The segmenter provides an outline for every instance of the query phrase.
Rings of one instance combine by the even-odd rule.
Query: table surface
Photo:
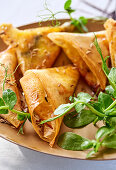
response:
[[[27,149],[7,141],[4,139],[0,138],[0,170],[37,170],[76,170],[74,169],[83,170],[115,170],[116,168],[116,162],[115,160],[109,161],[98,161],[80,160],[65,158],[53,156],[34,151]],[[0,24],[3,23],[11,23],[15,26],[18,26],[34,22],[38,22],[40,13],[46,13],[46,11],[39,11],[44,9],[43,6],[44,1],[42,0],[10,0],[5,0],[0,2]],[[78,16],[83,15],[87,17],[92,17],[96,15],[101,15],[103,14],[99,11],[89,7],[86,5],[80,0],[73,0],[72,6],[73,8],[77,8],[78,6],[78,12],[73,15]],[[48,0],[47,2],[50,7],[54,12],[58,11],[63,10],[63,5],[65,1],[66,0]],[[97,0],[96,2],[92,0],[87,0],[91,3],[102,9],[105,9],[107,5],[108,1],[108,0]],[[110,0],[111,2],[110,7],[109,5],[108,11],[110,12],[114,9],[115,3],[113,0]],[[62,14],[57,17],[60,18],[67,18],[67,14],[62,17]],[[82,10],[83,8],[83,11],[79,11]]]

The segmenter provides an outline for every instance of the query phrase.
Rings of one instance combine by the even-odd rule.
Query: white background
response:
[[[115,170],[116,168],[116,161],[88,161],[71,159],[52,156],[33,151],[16,145],[9,142],[1,138],[0,139],[0,170],[77,170]],[[19,26],[25,24],[27,24],[33,22],[38,22],[39,18],[38,16],[41,14],[45,14],[46,12],[45,11],[41,12],[39,11],[44,9],[43,7],[44,1],[42,0],[0,0],[0,24],[3,23],[11,23],[15,26]],[[78,16],[83,15],[89,17],[97,16],[98,15],[102,15],[102,13],[96,10],[94,10],[86,5],[83,4],[82,1],[77,0],[73,0],[72,7],[74,8],[78,8],[78,11],[73,15]],[[66,0],[49,0],[47,1],[51,9],[55,12],[61,10],[63,10],[63,5],[65,1]],[[103,9],[106,7],[108,0],[87,0],[90,2],[100,8]],[[115,6],[115,0],[112,0],[111,6],[110,6],[108,10],[109,12],[113,10]],[[68,15],[64,15],[60,14],[62,15],[58,15],[58,18],[66,18],[67,16]],[[82,12],[79,10],[81,9],[85,10]],[[83,12],[87,11],[90,13],[85,13]]]

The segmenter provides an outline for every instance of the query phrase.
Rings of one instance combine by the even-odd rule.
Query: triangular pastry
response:
[[[48,68],[52,66],[60,52],[60,47],[59,47],[52,42],[47,36],[47,34],[53,32],[68,31],[71,29],[72,31],[72,28],[64,26],[54,27],[40,27],[31,29],[21,30],[18,29],[13,27],[11,24],[2,24],[0,27],[0,36],[7,45],[17,46],[17,52],[18,62],[20,65],[21,70],[24,75],[24,72],[29,69]]]
[[[79,74],[76,68],[72,66],[66,66],[62,67],[52,68],[46,69],[34,70],[30,70],[26,71],[24,76],[20,81],[21,85],[23,89],[26,100],[31,116],[32,124],[35,130],[40,137],[44,140],[48,142],[49,142],[50,146],[53,146],[55,139],[58,134],[63,117],[60,118],[50,122],[40,125],[38,124],[43,120],[45,120],[52,117],[53,115],[54,110],[60,105],[69,102],[69,97],[72,96],[79,78]]]
[[[48,34],[48,36],[52,41],[58,45],[63,48],[64,51],[69,58],[72,62],[78,69],[81,74],[85,79],[89,85],[93,87],[95,89],[99,87],[100,86],[102,90],[105,89],[106,83],[106,77],[102,69],[102,62],[101,58],[94,45],[94,40],[95,38],[93,33],[85,33],[81,34],[77,33],[62,33],[58,32],[60,33],[52,33]],[[97,39],[102,51],[103,55],[103,57],[105,57],[109,55],[108,43],[105,36],[105,31],[100,31],[102,32],[96,32]]]
[[[18,89],[16,85],[15,80],[14,74],[13,74],[17,65],[17,59],[16,54],[14,49],[10,48],[8,49],[7,50],[0,53],[0,64],[2,64],[6,67],[8,67],[8,71],[7,74],[12,76],[10,76],[8,77],[6,82],[5,83],[5,89],[9,89],[13,90],[16,94],[17,98],[17,102],[15,106],[14,105],[14,109],[19,110],[21,110],[21,106],[20,101]],[[17,128],[18,128],[21,123],[17,118],[17,114],[13,113],[10,110],[8,114],[0,114],[1,118],[2,117],[12,124]],[[3,83],[5,75],[5,71],[3,67],[0,66],[0,94],[2,97],[3,89]]]

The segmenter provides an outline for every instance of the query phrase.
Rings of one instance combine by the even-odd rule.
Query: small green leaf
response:
[[[61,105],[54,111],[54,115],[58,115],[56,116],[46,120],[41,121],[40,124],[44,124],[44,123],[52,121],[59,118],[64,115],[73,108],[75,104],[73,102],[72,104],[68,103],[69,104],[63,104]]]
[[[65,113],[63,112],[68,112],[68,111],[73,104],[72,102],[72,104],[68,103],[69,104],[63,104],[58,107],[54,112],[54,115],[59,115]]]
[[[107,86],[105,89],[106,93],[110,95],[115,98],[116,96],[116,92],[111,85]]]
[[[113,103],[112,97],[108,94],[106,94],[102,92],[100,92],[98,96],[98,101],[101,105],[101,108],[104,109],[105,109]]]
[[[28,114],[27,117],[30,122],[31,122],[31,115]]]
[[[0,114],[8,114],[8,109],[1,109],[0,112]],[[5,104],[2,98],[0,98],[0,106],[5,106]]]
[[[86,25],[88,21],[88,19],[83,16],[80,16],[82,17],[78,17],[80,18],[78,19],[82,21],[84,25]]]
[[[109,148],[111,148],[116,149],[116,134],[115,134],[111,136],[107,136],[104,140],[103,139],[102,146]]]
[[[15,105],[17,101],[17,97],[15,93],[16,92],[14,92],[10,89],[6,89],[8,90],[3,91],[3,96],[2,96],[4,101],[7,106],[9,106],[9,109],[12,110]]]
[[[18,120],[23,121],[24,120],[26,116],[22,114],[18,114],[17,116]]]
[[[85,32],[88,32],[88,30],[86,26],[84,25],[86,25],[88,21],[87,18],[86,18],[82,16],[83,17],[81,17],[78,19],[80,24],[82,28]]]
[[[108,79],[116,85],[116,68],[112,67],[109,74],[108,75]]]
[[[84,150],[89,149],[93,147],[93,142],[89,140],[84,141],[81,145],[83,151]]]
[[[79,100],[85,103],[88,103],[91,99],[92,97],[87,93],[81,92],[77,95],[77,97],[78,98],[74,97],[74,102],[78,101]],[[80,104],[76,104],[75,109],[77,112],[78,113],[83,109],[85,108],[85,104],[79,103]]]
[[[76,112],[72,112],[66,115],[63,120],[65,125],[69,127],[70,128],[77,128],[88,125],[89,124],[95,120],[96,119],[96,115],[94,114],[89,110],[82,110],[78,115]]]
[[[85,108],[85,104],[79,103],[75,105],[75,109],[77,113],[81,112],[81,110]],[[74,102],[79,101],[79,99],[75,97],[73,98]]]
[[[64,133],[59,137],[58,142],[58,146],[59,146],[64,149],[69,150],[77,151],[85,149],[84,148],[83,144],[86,140],[87,141],[91,143],[91,141],[89,141],[89,140],[82,137],[74,133],[70,132],[66,132]],[[87,145],[88,147],[88,142]]]
[[[25,123],[27,119],[27,117],[25,117],[24,121],[20,127],[20,128],[18,132],[18,134],[24,134],[23,128]]]
[[[72,1],[73,0],[67,0],[64,5],[64,9],[67,10],[69,8],[70,8]]]
[[[116,117],[108,117],[108,124],[111,126],[116,127]]]
[[[115,130],[115,128],[113,127],[108,127],[104,126],[100,128],[99,128],[95,136],[98,141],[100,139],[107,136],[108,135],[112,134]]]
[[[86,156],[86,158],[89,158],[93,156],[91,155],[93,155],[97,152],[94,150],[90,151]]]
[[[96,102],[91,104],[97,111],[102,112],[101,106],[100,102]]]
[[[80,92],[77,96],[78,100],[80,100],[86,103],[88,103],[91,99],[92,98],[91,95],[87,94],[89,93]]]
[[[95,39],[94,44],[97,50],[101,57],[102,61],[102,68],[106,76],[108,76],[109,72],[109,70],[107,66],[106,62],[103,57],[101,49],[98,43],[96,35],[94,34],[95,35]]]

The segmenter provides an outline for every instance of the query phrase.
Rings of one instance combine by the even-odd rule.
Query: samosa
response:
[[[60,52],[60,47],[59,47],[52,42],[47,36],[48,33],[54,32],[67,31],[72,30],[72,27],[61,26],[57,27],[40,27],[31,29],[21,30],[18,29],[13,27],[11,24],[2,24],[0,27],[0,35],[4,42],[8,45],[16,46],[17,48],[17,52],[18,62],[20,65],[21,70],[23,74],[26,70],[30,69],[47,68],[51,67],[56,59]]]
[[[96,49],[95,45],[94,44],[95,37],[93,33],[81,33],[83,34],[75,33],[52,33],[48,34],[48,36],[52,41],[58,45],[63,48],[64,51],[69,58],[72,62],[78,69],[81,74],[85,79],[89,85],[93,87],[94,90],[100,86],[102,90],[104,90],[106,85],[106,77],[102,69],[102,61],[100,56]],[[96,32],[97,39],[102,51],[103,55],[103,57],[105,57],[109,55],[108,43],[105,36],[105,32],[103,31],[99,32]]]
[[[17,102],[14,108],[17,110],[21,110],[21,105],[20,101],[19,92],[17,86],[15,82],[14,72],[17,65],[17,59],[16,55],[15,50],[14,48],[10,48],[8,49],[7,50],[0,53],[0,65],[3,65],[4,67],[0,66],[0,96],[2,96],[3,90],[3,83],[5,75],[5,71],[4,66],[5,68],[6,67],[8,71],[7,70],[7,75],[9,75],[6,80],[4,89],[9,89],[13,90],[16,94],[17,98]],[[21,123],[17,118],[17,114],[13,113],[10,110],[8,114],[0,114],[0,116],[7,120],[9,122],[17,128],[18,128]]]
[[[66,55],[62,49],[54,64],[53,67],[58,67],[62,66],[71,65],[72,63]]]
[[[58,134],[61,124],[63,117],[60,118],[42,125],[38,124],[43,120],[45,120],[50,118],[54,116],[53,111],[60,105],[69,102],[69,97],[72,96],[79,78],[79,74],[76,68],[72,66],[64,66],[62,67],[51,68],[45,69],[41,69],[37,70],[35,69],[26,71],[24,77],[21,78],[20,82],[23,89],[26,100],[31,116],[32,124],[35,130],[40,137],[41,138],[46,141],[49,142],[50,146],[53,146],[55,139]]]
[[[106,36],[107,38],[109,43],[109,47],[111,58],[112,67],[116,67],[116,21],[112,19],[108,19],[105,23],[104,26],[106,30]]]

